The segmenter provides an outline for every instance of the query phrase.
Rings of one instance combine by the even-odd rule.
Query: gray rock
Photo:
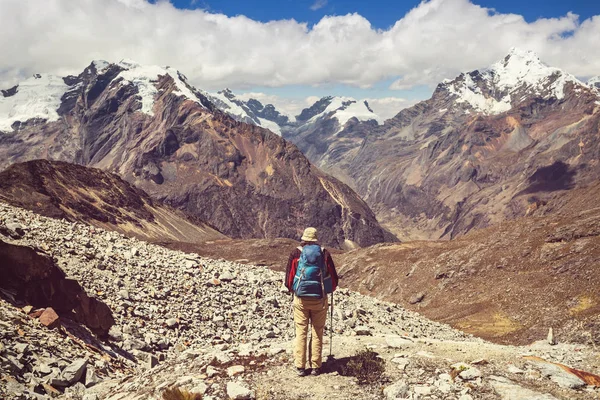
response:
[[[400,398],[404,398],[408,393],[408,384],[404,381],[399,381],[391,385],[386,387],[383,391],[384,396],[388,400],[395,400]]]
[[[51,382],[53,386],[68,386],[72,385],[80,380],[85,372],[87,364],[87,359],[77,359],[62,370],[61,374],[58,378],[54,378]]]
[[[556,365],[548,363],[537,363],[535,364],[543,375],[549,377],[553,382],[557,383],[560,387],[574,389],[580,388],[586,386],[585,382],[576,376],[566,371],[560,367]]]
[[[504,400],[557,400],[555,397],[549,394],[543,394],[520,386],[507,378],[496,376],[490,376],[489,381],[496,393]]]
[[[178,321],[174,318],[170,318],[165,321],[165,322],[167,326],[168,327],[172,329],[178,326]]]
[[[363,326],[359,326],[353,329],[357,336],[370,336],[372,335],[371,330],[367,327]]]
[[[393,348],[403,348],[409,346],[414,345],[414,342],[410,339],[405,337],[397,336],[389,336],[385,339],[388,347]]]
[[[149,355],[149,356],[146,362],[146,369],[151,369],[158,365],[158,358],[154,355]]]
[[[227,390],[227,396],[232,400],[249,400],[254,399],[254,395],[253,391],[246,387],[236,382],[228,382],[226,392]]]
[[[460,372],[459,377],[464,380],[473,380],[478,378],[482,376],[482,374],[480,370],[476,368],[472,367]]]
[[[424,299],[425,295],[426,294],[421,292],[414,295],[409,299],[409,303],[411,304],[415,304],[420,302]]]

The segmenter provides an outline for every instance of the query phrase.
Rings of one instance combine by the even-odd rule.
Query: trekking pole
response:
[[[334,295],[332,291],[331,296],[331,302],[330,321],[330,346],[329,357],[327,358],[332,358],[332,347],[333,327],[333,317],[334,299]]]

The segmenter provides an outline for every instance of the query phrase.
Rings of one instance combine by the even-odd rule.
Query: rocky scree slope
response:
[[[439,84],[431,98],[400,112],[381,126],[358,123],[332,135],[310,134],[290,137],[316,165],[348,184],[362,196],[385,224],[400,240],[454,238],[472,230],[524,215],[532,195],[543,199],[556,190],[584,186],[598,179],[600,102],[597,90],[561,70],[547,66],[534,53],[513,49],[506,57],[485,70],[468,72]]]
[[[325,363],[324,375],[297,379],[291,366],[291,339],[293,335],[288,294],[281,288],[282,274],[260,267],[209,259],[163,248],[79,223],[43,217],[0,202],[0,231],[16,233],[1,239],[12,245],[33,246],[52,255],[70,279],[77,279],[88,293],[96,296],[112,307],[116,322],[109,332],[109,341],[101,342],[60,314],[61,327],[50,330],[27,316],[32,308],[0,299],[0,383],[0,395],[7,399],[48,398],[55,396],[74,399],[159,399],[166,388],[178,387],[204,395],[203,399],[288,398],[373,399],[420,398],[461,400],[531,398],[550,399],[593,399],[599,392],[585,381],[595,379],[592,375],[574,375],[553,362],[593,372],[597,352],[583,345],[537,343],[531,346],[515,347],[490,344],[391,304],[341,289],[337,292],[334,319],[334,360]],[[376,351],[385,363],[384,381],[361,387],[353,376],[345,376],[341,367],[353,359],[354,355],[367,347]]]
[[[69,76],[61,79],[44,75],[34,77],[1,96],[0,168],[13,163],[42,158],[72,162],[116,173],[151,196],[206,221],[225,235],[236,238],[263,237],[298,237],[306,226],[316,226],[331,246],[343,247],[364,246],[384,241],[386,236],[369,207],[347,186],[312,166],[297,148],[266,129],[235,121],[220,111],[199,91],[188,84],[185,76],[174,69],[139,65],[125,60],[117,64],[94,62],[78,76]]]
[[[150,198],[146,193],[124,181],[116,175],[93,168],[63,162],[44,160],[35,160],[27,162],[14,164],[0,173],[0,200],[16,206],[28,209],[45,216],[89,223],[98,227],[115,231],[149,241],[185,241],[195,243],[227,238],[207,224]]]
[[[134,369],[142,370],[157,358],[173,359],[177,357],[195,359],[205,373],[210,363],[219,371],[205,383],[207,393],[219,398],[225,397],[228,376],[225,369],[235,361],[250,354],[268,356],[287,364],[288,356],[279,352],[287,347],[293,335],[289,294],[282,290],[282,274],[260,267],[203,258],[197,255],[173,251],[82,223],[48,218],[0,202],[0,232],[15,232],[14,237],[2,235],[1,239],[10,245],[31,246],[51,256],[69,280],[76,280],[89,295],[109,306],[116,322],[109,332],[109,342],[101,342],[90,337],[91,333],[79,333],[81,337],[72,338],[60,330],[49,336],[45,328],[5,301],[0,299],[0,308],[9,321],[18,321],[18,328],[3,330],[0,362],[13,367],[2,370],[1,381],[10,382],[10,393],[1,393],[7,398],[28,398],[34,391],[53,392],[42,385],[52,385],[53,379],[60,379],[74,360],[66,357],[82,342],[93,343],[93,351],[88,345],[82,347],[97,354],[83,353],[78,365],[96,365],[101,371],[97,376],[107,377],[132,373]],[[333,318],[336,335],[351,336],[373,332],[382,334],[449,339],[472,340],[466,335],[447,326],[435,323],[392,304],[379,302],[342,289],[336,296],[336,313]],[[79,378],[55,389],[83,393],[85,386],[92,387],[98,383]],[[153,390],[158,394],[173,381],[160,387],[132,385],[120,386],[118,390]],[[123,384],[121,378],[99,388],[98,398],[106,398],[114,385]],[[200,385],[206,378],[195,377],[191,382]],[[69,316],[58,314],[68,324]],[[53,337],[53,347],[48,344],[48,337]]]

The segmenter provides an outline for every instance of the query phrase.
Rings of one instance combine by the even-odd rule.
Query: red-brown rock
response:
[[[51,307],[49,307],[42,313],[39,319],[40,323],[49,328],[52,329],[56,327],[60,324],[60,318],[56,313]]]

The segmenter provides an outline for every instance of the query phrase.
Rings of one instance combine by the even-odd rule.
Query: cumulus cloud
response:
[[[600,15],[581,22],[575,14],[529,22],[514,14],[502,14],[476,5],[467,0],[431,0],[422,2],[386,30],[374,29],[365,18],[357,14],[324,17],[313,27],[290,19],[261,23],[242,16],[230,17],[201,10],[179,10],[166,0],[149,3],[144,0],[1,0],[0,5],[0,36],[11,40],[0,41],[0,87],[36,72],[63,74],[78,72],[93,59],[118,60],[128,57],[142,63],[174,66],[183,72],[196,86],[209,90],[230,87],[239,91],[257,86],[320,85],[343,84],[366,88],[383,80],[393,80],[392,88],[401,90],[420,85],[433,86],[443,79],[453,77],[461,71],[484,67],[503,57],[511,46],[534,50],[548,63],[581,77],[600,75]]]

